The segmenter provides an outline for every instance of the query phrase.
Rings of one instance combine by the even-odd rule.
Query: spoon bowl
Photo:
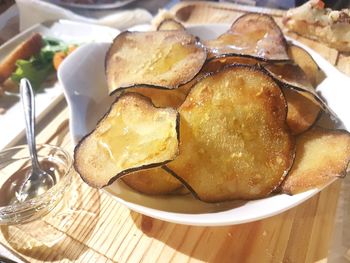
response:
[[[36,146],[35,135],[35,104],[34,95],[32,87],[30,83],[27,79],[23,78],[20,83],[20,95],[23,107],[25,118],[26,136],[32,165],[27,174],[25,179],[16,194],[16,198],[21,202],[28,200],[45,192],[55,185],[56,181],[54,176],[48,171],[42,170],[38,161]]]
[[[21,202],[31,199],[46,192],[55,185],[55,180],[53,176],[49,172],[45,172],[45,171],[41,169],[37,170],[32,168],[33,169],[30,169],[27,175],[25,180],[21,186],[18,192],[16,192],[16,199]]]

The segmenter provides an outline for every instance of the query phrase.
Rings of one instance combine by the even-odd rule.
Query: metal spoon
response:
[[[48,172],[41,169],[38,160],[36,148],[35,135],[35,104],[33,92],[30,82],[24,78],[20,82],[20,94],[23,107],[24,111],[26,127],[26,136],[30,154],[32,166],[27,175],[23,183],[19,188],[16,194],[18,201],[22,202],[28,199],[30,199],[43,193],[52,187],[55,183],[55,177]]]

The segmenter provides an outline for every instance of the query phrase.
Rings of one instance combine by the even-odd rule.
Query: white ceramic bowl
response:
[[[245,223],[275,215],[295,206],[315,195],[321,189],[316,189],[292,196],[281,194],[258,200],[250,201],[237,201],[212,204],[202,202],[195,199],[190,195],[180,196],[149,196],[141,194],[129,188],[119,180],[104,189],[112,195],[119,201],[131,209],[149,216],[167,221],[183,224],[213,226]],[[65,60],[59,69],[58,76],[60,82],[63,87],[70,111],[70,130],[74,143],[78,142],[83,136],[95,128],[97,122],[107,110],[113,100],[108,94],[108,90],[105,78],[104,67],[105,55],[110,43],[92,43],[81,47]],[[188,28],[190,32],[204,39],[214,38],[228,29],[229,25],[208,25],[202,26],[198,25]],[[326,67],[333,67],[313,51],[309,50],[317,62],[321,61]]]

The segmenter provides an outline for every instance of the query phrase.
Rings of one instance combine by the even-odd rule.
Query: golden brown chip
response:
[[[215,74],[210,75],[200,81],[192,88],[183,105],[179,108],[180,116],[180,155],[166,166],[185,182],[188,187],[203,201],[212,202],[239,199],[254,199],[267,196],[271,191],[279,185],[293,162],[294,150],[294,140],[289,131],[286,124],[286,102],[280,88],[272,78],[259,69],[247,66],[237,65],[226,68]]]
[[[142,84],[167,88],[172,89],[176,88],[180,85],[188,82],[200,71],[206,59],[206,50],[200,43],[197,38],[182,30],[173,31],[135,32],[123,32],[116,37],[107,54],[106,59],[106,69],[107,81],[110,93],[114,92],[121,88],[134,86]]]
[[[214,73],[221,70],[226,67],[234,64],[253,65],[262,64],[266,63],[264,61],[250,56],[240,55],[228,55],[230,56],[225,56],[213,58],[209,60],[205,63],[200,71],[196,76],[196,77],[189,82],[185,84],[180,86],[177,90],[186,96],[189,92],[193,85],[199,81],[201,79],[210,73]]]
[[[287,123],[293,134],[299,134],[310,128],[316,121],[322,109],[318,100],[315,99],[312,94],[306,92],[301,90],[292,89],[290,86],[293,84],[298,86],[305,85],[311,88],[311,85],[300,68],[294,65],[285,63],[268,63],[251,57],[239,56],[227,56],[229,57],[215,58],[206,63],[203,67],[198,77],[205,74],[205,73],[218,71],[229,65],[235,64],[254,65],[258,64],[261,65],[269,71],[274,77],[287,85],[283,85],[282,88],[288,104],[288,108]],[[296,69],[294,72],[294,66]]]
[[[137,191],[145,194],[154,195],[168,194],[173,192],[181,188],[182,188],[182,183],[173,176],[160,167],[138,171],[132,173],[124,176],[122,179],[127,185]]]
[[[350,135],[347,131],[333,130],[329,130],[319,127],[315,127],[297,137],[296,146],[296,157],[292,168],[282,186],[283,192],[291,194],[299,193],[314,188],[321,188],[334,180],[335,178],[345,176],[350,160]]]
[[[143,95],[151,99],[153,104],[157,107],[168,107],[177,108],[183,103],[185,99],[187,94],[184,89],[186,88],[180,86],[179,88],[170,90],[166,89],[162,89],[149,86],[138,86],[131,88],[127,89],[128,92],[135,92]]]
[[[307,129],[313,124],[312,120],[316,121],[317,117],[322,109],[334,116],[333,112],[324,101],[316,92],[303,70],[298,65],[289,63],[286,63],[276,63],[264,64],[264,68],[278,81],[282,83],[284,90],[291,89],[299,93],[300,97],[298,102],[297,95],[291,96],[292,92],[286,92],[289,96],[289,103],[294,105],[289,105],[294,112],[290,114],[288,123],[301,121],[300,124],[303,122],[305,124],[298,128],[294,124],[290,125],[291,128],[297,128],[294,132],[295,135]],[[302,118],[308,118],[307,122],[302,121]],[[309,122],[308,126],[303,126]]]
[[[205,73],[218,71],[229,65],[235,64],[254,65],[258,64],[261,65],[271,73],[278,80],[286,84],[282,88],[288,104],[288,108],[287,123],[293,134],[299,134],[310,128],[316,121],[322,109],[318,100],[315,99],[312,94],[306,92],[301,90],[292,89],[290,86],[294,85],[300,86],[304,85],[312,88],[309,81],[302,70],[296,65],[285,63],[268,63],[265,61],[247,56],[239,56],[218,57],[206,62],[198,76],[204,75]]]
[[[330,114],[335,115],[333,112],[321,97],[317,93],[304,72],[298,65],[289,63],[288,61],[284,63],[274,63],[264,64],[264,68],[278,81],[282,83],[284,87],[290,88],[295,90],[299,92],[304,96],[308,98],[314,102],[314,104],[318,104],[323,109],[327,112],[332,113]]]
[[[292,134],[296,135],[301,133],[305,131],[314,125],[318,118],[321,112],[321,107],[312,100],[305,96],[301,93],[295,90],[284,87],[283,92],[287,101],[288,106],[287,123],[291,130]]]
[[[220,70],[226,66],[229,65],[237,64],[250,65],[255,65],[260,64],[262,65],[266,63],[265,61],[251,56],[243,55],[233,55],[235,54],[231,55],[215,57],[206,62],[201,71],[202,72],[215,72]]]
[[[157,29],[158,31],[161,30],[185,30],[185,27],[179,22],[174,19],[170,18],[164,20],[158,25]]]
[[[96,129],[82,139],[76,147],[74,153],[74,166],[77,171],[85,182],[94,187],[100,188],[109,184],[121,176],[128,173],[145,168],[159,166],[175,158],[178,153],[178,115],[177,111],[171,108],[156,108],[149,99],[139,94],[133,93],[126,93],[118,98],[109,111],[99,122]]]
[[[272,17],[263,14],[249,13],[238,18],[232,25],[229,31],[220,36],[216,39],[205,42],[205,44],[209,49],[208,57],[213,57],[225,54],[244,54],[266,59],[271,60],[289,60],[286,41],[281,30],[275,22]]]
[[[312,85],[303,70],[297,65],[289,63],[271,63],[263,65],[265,66],[263,67],[270,72],[275,78],[284,83],[297,88],[300,90],[307,91],[313,91],[314,89]]]
[[[288,53],[291,58],[305,73],[310,82],[314,88],[316,87],[325,79],[325,75],[323,71],[319,68],[317,64],[309,53],[302,48],[298,46],[293,45],[289,45]]]

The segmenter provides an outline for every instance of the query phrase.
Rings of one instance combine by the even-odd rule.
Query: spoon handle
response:
[[[35,104],[33,91],[30,83],[26,78],[22,78],[20,82],[20,94],[24,112],[26,128],[26,136],[29,149],[30,157],[31,155],[33,169],[37,168],[39,166],[36,149],[35,134]]]

